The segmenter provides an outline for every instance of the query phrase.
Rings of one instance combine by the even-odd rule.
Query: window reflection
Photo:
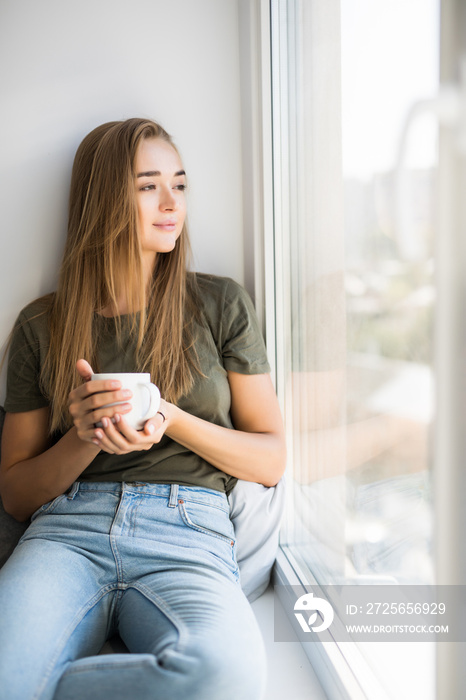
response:
[[[282,543],[299,567],[322,583],[433,583],[432,538],[431,433],[435,410],[432,341],[435,306],[434,231],[436,191],[436,134],[433,124],[418,123],[408,148],[405,197],[409,203],[407,235],[401,236],[395,222],[393,167],[404,118],[413,102],[437,93],[438,71],[439,0],[276,0],[274,47],[274,174],[277,239],[274,259],[280,310],[288,312],[277,341],[277,363],[289,445],[288,508]],[[359,644],[370,665],[396,700],[412,697],[413,683],[426,700],[434,695],[433,673],[418,673],[421,666],[432,669],[432,649],[427,645],[393,645]]]
[[[296,173],[297,193],[291,187],[288,200],[290,258],[282,261],[290,287],[290,323],[286,359],[287,366],[286,409],[292,467],[292,511],[284,539],[286,543],[299,546],[299,552],[322,583],[345,580],[433,583],[431,543],[432,511],[429,445],[433,413],[432,335],[435,297],[433,250],[435,209],[436,132],[422,124],[422,148],[414,143],[408,164],[409,234],[400,239],[394,220],[394,178],[392,168],[403,119],[412,102],[424,95],[418,91],[435,90],[437,78],[436,4],[432,1],[419,20],[419,1],[415,0],[407,13],[406,4],[341,0],[340,56],[336,50],[336,3],[326,17],[317,3],[298,3],[301,35],[290,37],[289,45],[300,68],[302,95],[288,105],[289,144],[300,143],[300,148],[289,153],[290,180]],[[386,55],[386,41],[397,44],[396,58]],[[312,40],[319,29],[327,38],[326,46]],[[335,54],[340,59],[341,85],[334,64]],[[391,75],[383,86],[383,99],[378,77]],[[416,58],[411,48],[416,37]],[[404,16],[401,34],[398,22]]]

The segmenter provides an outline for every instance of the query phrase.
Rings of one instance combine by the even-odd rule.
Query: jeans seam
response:
[[[54,655],[52,655],[42,680],[38,685],[37,691],[31,700],[39,700],[53,671],[56,667],[57,662],[73,632],[88,613],[91,610],[109,593],[119,588],[114,584],[108,584],[99,590],[88,602],[85,606],[82,606],[73,619],[63,632],[57,644],[56,650]]]
[[[177,646],[180,651],[184,648],[187,640],[187,632],[184,625],[173,612],[171,607],[167,604],[165,600],[143,584],[139,582],[135,582],[128,585],[128,589],[131,588],[139,592],[161,611],[169,620],[173,625],[177,631],[178,635],[178,639]]]
[[[182,497],[186,502],[190,502],[199,504],[214,508],[219,511],[224,513],[229,514],[230,510],[228,503],[226,501],[225,507],[218,505],[210,500],[197,499],[190,496],[183,494]],[[142,491],[136,495],[142,498],[157,499],[161,499],[167,502],[168,506],[169,499],[169,495],[165,494],[150,493]]]
[[[124,493],[121,493],[119,497],[119,501],[114,511],[109,533],[109,541],[111,550],[115,561],[117,581],[120,583],[124,583],[123,572],[123,562],[118,550],[117,539],[120,535],[114,534],[114,528],[118,520],[122,507]],[[130,525],[130,532],[131,530],[131,521],[129,521]]]
[[[204,505],[209,507],[214,508],[219,511],[228,515],[229,515],[229,508],[223,508],[218,505],[215,504],[208,501],[207,502],[205,501],[187,497],[183,499],[187,503],[195,503],[200,505]]]
[[[115,668],[115,661],[111,659],[106,660],[103,656],[99,663],[89,663],[82,667],[74,667],[66,670],[66,675],[77,675],[84,672],[85,673],[90,671],[88,670],[100,670],[107,665],[111,668]],[[145,659],[137,658],[128,659],[127,661],[124,660],[124,656],[120,655],[122,658],[118,660],[118,669],[125,668],[134,668],[136,662],[141,666],[147,665],[147,661],[152,662],[156,659],[153,654],[147,653]]]
[[[138,525],[138,521],[137,516],[139,508],[143,501],[141,496],[136,496],[138,497],[132,499],[131,510],[129,521],[129,536],[134,537],[136,534]]]

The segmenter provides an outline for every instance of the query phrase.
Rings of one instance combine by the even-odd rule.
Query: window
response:
[[[272,86],[275,236],[274,244],[277,389],[283,406],[289,447],[288,510],[281,545],[296,569],[320,583],[435,583],[432,550],[433,517],[430,439],[434,409],[433,334],[435,296],[433,243],[436,193],[437,140],[434,122],[419,120],[410,143],[407,159],[405,203],[409,218],[408,235],[400,237],[396,221],[394,164],[404,119],[413,102],[438,91],[439,6],[436,0],[271,0]],[[419,668],[434,669],[433,647],[427,644],[406,645],[358,644],[358,650],[389,698],[434,697],[434,673]],[[386,661],[387,653],[401,671],[394,675]]]

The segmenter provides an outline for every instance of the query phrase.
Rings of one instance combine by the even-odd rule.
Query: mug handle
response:
[[[151,383],[141,383],[140,386],[143,387],[149,391],[149,407],[146,413],[142,418],[144,421],[149,419],[156,415],[160,405],[161,396],[158,388],[155,384]]]

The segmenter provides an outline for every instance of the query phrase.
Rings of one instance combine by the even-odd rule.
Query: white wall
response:
[[[53,289],[66,231],[66,209],[72,158],[80,141],[95,125],[111,120],[144,115],[159,120],[173,136],[180,149],[189,178],[189,217],[196,269],[229,275],[243,282],[242,194],[238,13],[237,0],[81,0],[75,3],[65,0],[2,0],[0,7],[0,183],[0,346],[4,341],[19,310],[31,299]]]

